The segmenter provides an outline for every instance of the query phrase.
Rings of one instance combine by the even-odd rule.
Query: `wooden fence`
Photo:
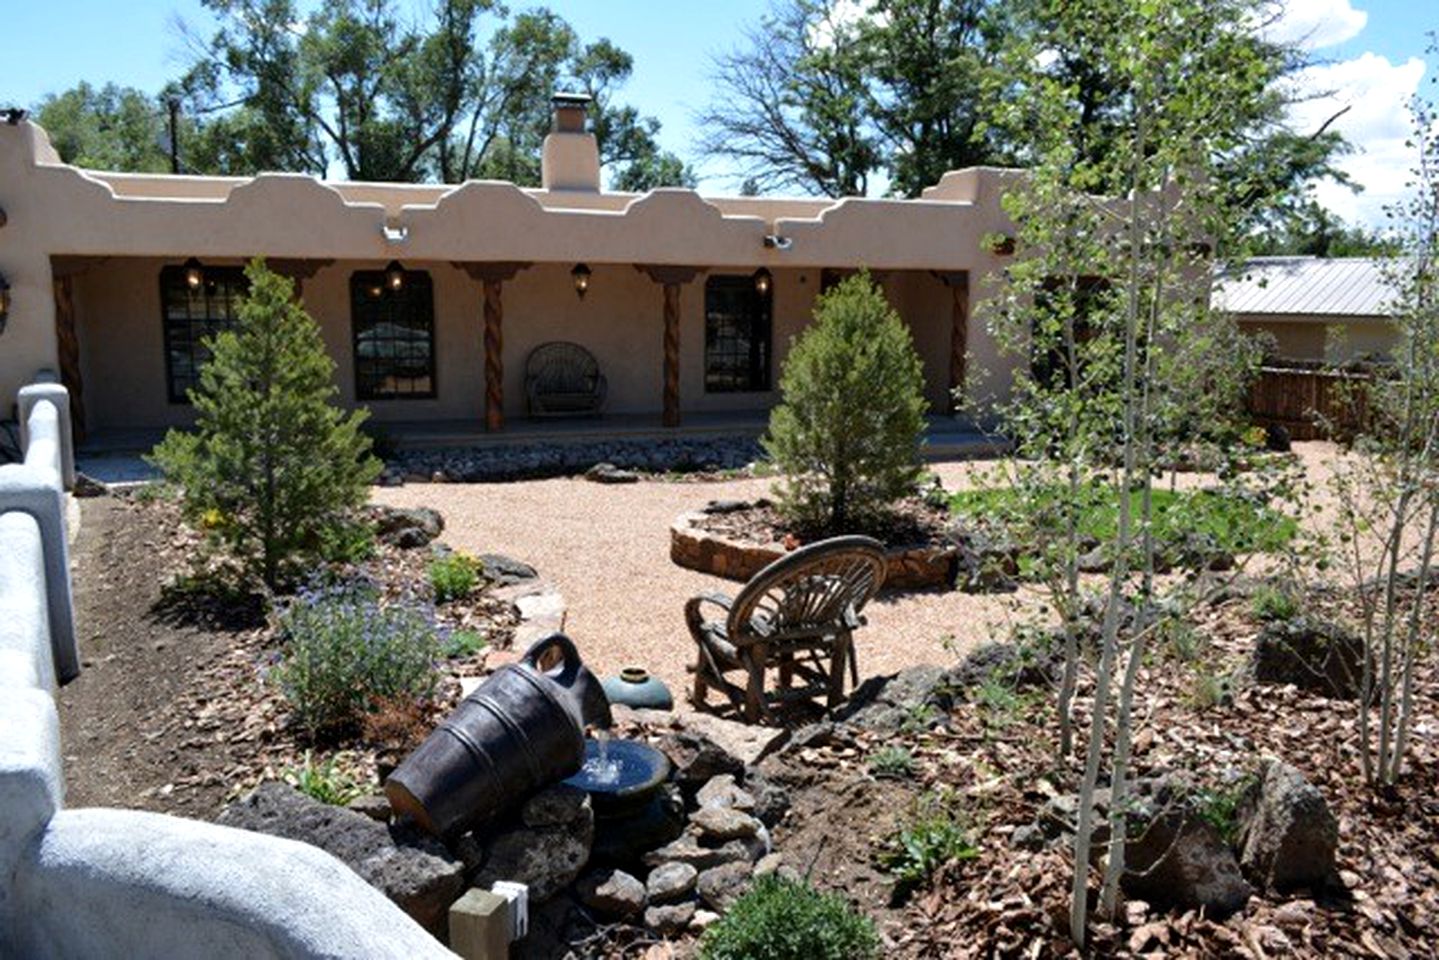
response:
[[[1368,370],[1322,368],[1317,365],[1264,366],[1249,390],[1248,412],[1257,424],[1283,426],[1294,441],[1348,436],[1363,428],[1368,418],[1367,385],[1372,375]]]

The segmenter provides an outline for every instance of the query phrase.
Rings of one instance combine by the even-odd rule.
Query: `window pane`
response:
[[[705,387],[707,392],[737,392],[764,391],[770,389],[771,302],[755,290],[752,276],[713,276],[706,282]]]
[[[167,388],[170,402],[187,403],[187,391],[198,385],[200,368],[211,358],[205,343],[207,339],[234,325],[240,300],[247,290],[247,282],[240,267],[205,267],[204,282],[199,290],[192,290],[186,282],[184,268],[179,266],[169,266],[162,269],[160,278],[162,311],[167,360]]]
[[[382,272],[366,271],[352,274],[351,292],[357,397],[361,399],[420,398],[435,396],[433,357],[433,293],[428,273],[407,271],[403,283],[398,290],[389,287]]]

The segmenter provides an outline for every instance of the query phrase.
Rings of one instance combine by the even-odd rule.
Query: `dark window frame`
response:
[[[383,269],[352,272],[350,281],[352,362],[356,399],[360,401],[400,401],[436,399],[438,390],[433,280],[427,270],[405,270],[403,283],[398,291],[389,288]],[[365,311],[395,303],[394,309],[419,310],[406,319],[406,325],[423,325],[427,367],[423,375],[408,374],[400,378],[407,381],[428,380],[428,390],[376,390],[375,385],[387,377],[363,371],[367,363],[361,356],[362,328],[385,322],[385,317],[365,316]],[[393,343],[414,343],[410,338],[388,337],[382,341]]]
[[[772,391],[773,343],[773,297],[761,295],[754,287],[754,277],[749,274],[735,275],[719,274],[708,277],[705,284],[704,339],[704,393],[763,393]],[[747,324],[748,330],[733,329],[727,333],[713,329],[717,322],[736,329]],[[746,309],[734,309],[734,303],[742,303]]]
[[[232,328],[237,321],[238,300],[248,292],[248,281],[241,266],[208,266],[204,268],[203,281],[198,289],[192,290],[186,280],[186,267],[177,264],[163,266],[158,278],[167,399],[171,405],[190,405],[188,390],[198,386],[200,368],[211,358],[203,342],[224,330]],[[176,368],[174,351],[181,348],[190,358],[190,373],[182,378]],[[172,317],[171,303],[180,299],[187,301],[187,311],[184,317]],[[223,311],[214,309],[217,304],[224,304]],[[183,348],[175,341],[183,338]],[[201,310],[193,309],[198,301]]]

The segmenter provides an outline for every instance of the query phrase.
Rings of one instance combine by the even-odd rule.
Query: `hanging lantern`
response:
[[[773,279],[771,273],[765,268],[762,267],[753,274],[754,287],[757,294],[763,298],[767,298],[771,295]]]
[[[204,279],[204,272],[202,263],[196,257],[190,257],[183,266],[186,285],[192,290],[197,290],[202,286]]]
[[[386,266],[384,271],[385,277],[385,285],[391,292],[397,292],[403,287],[405,280],[405,270],[398,260],[392,260]]]
[[[579,298],[583,299],[588,291],[591,274],[590,268],[585,263],[579,263],[572,269],[571,274],[573,279],[575,290]]]

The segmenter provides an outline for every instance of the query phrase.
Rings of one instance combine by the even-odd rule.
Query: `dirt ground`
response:
[[[252,729],[236,728],[216,717],[232,684],[259,684],[259,675],[252,667],[249,683],[235,672],[257,640],[254,629],[238,625],[204,625],[165,615],[161,602],[162,587],[174,572],[174,554],[185,546],[156,524],[134,522],[142,507],[127,500],[107,497],[81,500],[82,522],[74,553],[76,615],[83,668],[79,677],[61,690],[59,701],[69,806],[116,805],[210,818],[231,788],[228,775],[253,748]]]

